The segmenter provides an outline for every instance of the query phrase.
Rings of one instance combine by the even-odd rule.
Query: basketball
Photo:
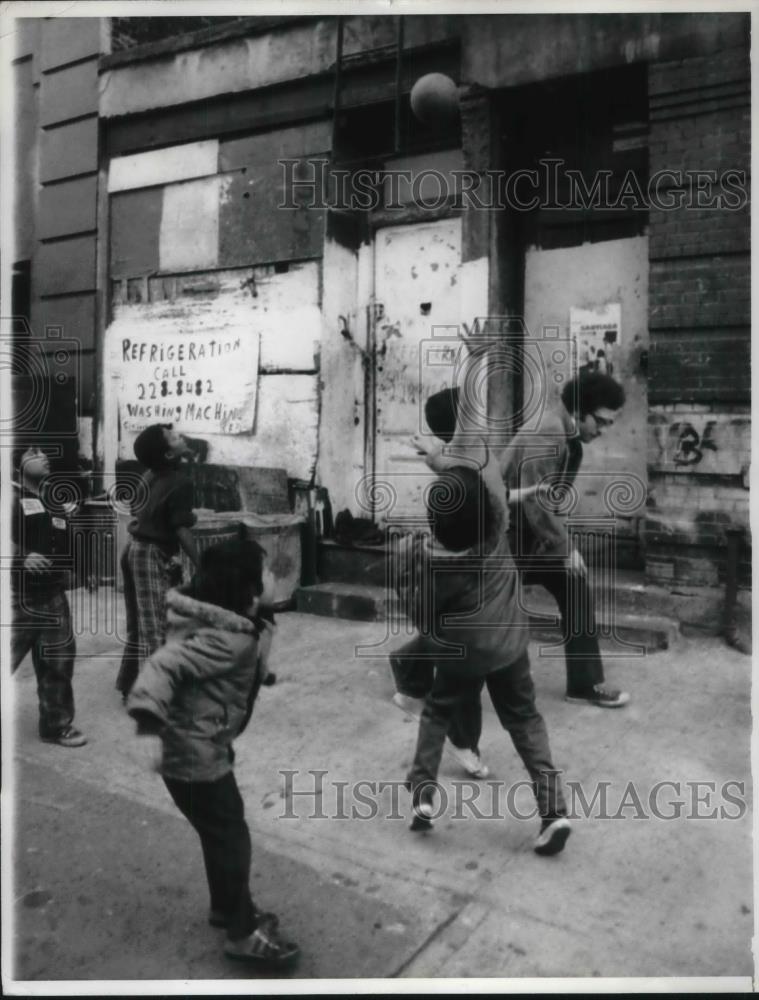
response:
[[[458,114],[459,106],[458,88],[451,78],[441,73],[430,73],[418,79],[411,90],[410,101],[413,113],[423,124],[433,127],[441,127],[453,124]]]

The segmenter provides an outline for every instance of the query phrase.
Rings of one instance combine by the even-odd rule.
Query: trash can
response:
[[[249,534],[266,552],[275,583],[273,601],[275,609],[284,607],[292,602],[296,588],[300,585],[301,567],[301,526],[304,520],[303,516],[298,514],[260,514],[248,511],[216,512],[196,511],[197,521],[192,531],[199,551],[213,544],[236,536],[241,523],[245,525]],[[182,553],[182,562],[185,581],[192,573],[192,568],[186,556]]]

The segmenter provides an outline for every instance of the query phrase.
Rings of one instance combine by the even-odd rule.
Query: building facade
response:
[[[750,337],[750,67],[749,14],[640,14],[63,19],[22,20],[14,68],[17,99],[15,313],[29,317],[28,337],[55,358],[59,334],[77,342],[65,369],[77,379],[81,450],[107,476],[129,457],[135,433],[154,419],[175,419],[213,466],[284,468],[289,478],[326,487],[334,509],[414,523],[427,481],[404,442],[417,429],[425,396],[450,382],[458,332],[482,323],[500,344],[501,392],[487,404],[505,437],[532,419],[577,366],[603,367],[624,382],[628,402],[613,434],[588,452],[574,521],[586,547],[613,531],[616,560],[665,585],[716,585],[724,579],[727,530],[741,531],[741,579],[749,585]],[[457,84],[458,114],[434,87],[421,119],[409,102],[415,82],[438,73]]]

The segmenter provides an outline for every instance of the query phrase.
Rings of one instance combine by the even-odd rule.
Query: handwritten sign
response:
[[[593,309],[587,309],[574,307],[570,308],[570,336],[575,342],[579,367],[613,374],[615,349],[621,338],[621,305],[617,303],[603,305]]]
[[[259,353],[259,335],[247,330],[204,330],[202,334],[184,334],[148,331],[136,329],[133,336],[123,330],[112,340],[110,356],[111,375],[115,382],[121,422],[126,430],[140,430],[153,423],[173,423],[177,430],[185,433],[234,435],[252,432],[255,414]]]

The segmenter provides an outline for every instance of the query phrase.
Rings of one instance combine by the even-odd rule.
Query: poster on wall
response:
[[[576,346],[576,356],[579,369],[600,371],[610,375],[614,375],[614,354],[621,337],[621,303],[611,303],[590,309],[574,307],[570,307],[570,335]]]
[[[172,423],[179,432],[197,435],[236,435],[252,432],[255,417],[260,335],[247,331],[227,330],[204,330],[202,334],[185,334],[154,331],[141,331],[132,336],[122,332],[112,339],[110,358],[111,375],[115,383],[120,419],[123,429],[136,432],[154,423]]]

